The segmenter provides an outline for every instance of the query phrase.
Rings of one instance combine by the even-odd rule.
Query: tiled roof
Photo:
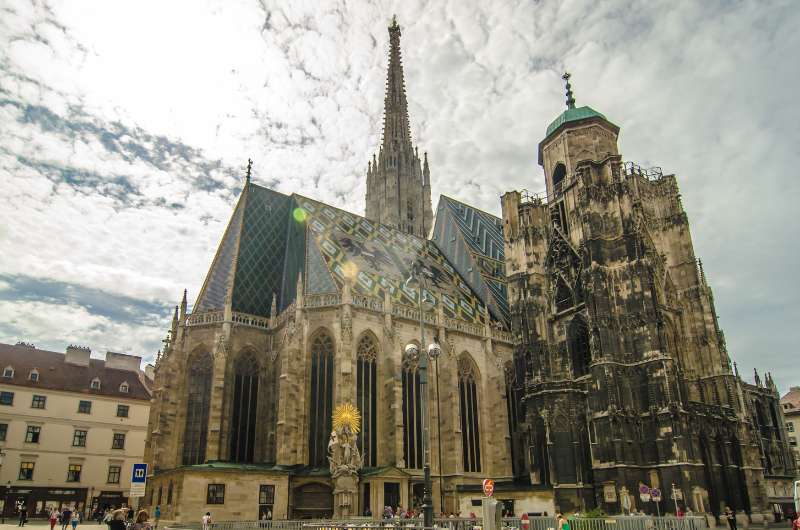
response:
[[[104,360],[90,358],[88,366],[65,363],[66,354],[38,349],[24,345],[0,344],[0,371],[9,366],[14,368],[13,378],[0,377],[0,383],[39,389],[56,390],[119,398],[148,400],[152,397],[140,378],[140,373],[129,370],[106,368]],[[97,377],[102,384],[99,390],[90,389],[90,382]],[[39,376],[38,381],[31,381],[28,376],[34,368],[38,370]],[[129,392],[120,392],[119,387],[125,381],[129,386]]]
[[[783,396],[781,397],[780,402],[782,405],[787,404],[791,405],[793,408],[788,410],[784,408],[785,412],[789,412],[793,409],[798,412],[800,412],[800,387],[791,387],[789,392],[788,392]]]

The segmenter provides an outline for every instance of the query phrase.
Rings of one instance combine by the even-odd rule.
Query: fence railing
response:
[[[421,518],[403,519],[375,519],[367,517],[340,520],[273,520],[251,521],[224,521],[211,524],[209,530],[343,530],[356,528],[365,530],[394,528],[412,530],[423,530]],[[571,530],[706,530],[708,521],[702,516],[696,516],[679,518],[672,516],[659,517],[645,516],[610,516],[597,518],[577,517],[568,517]],[[521,518],[503,518],[503,528],[510,530],[556,530],[556,521],[555,517],[537,516],[528,518],[527,529],[524,529]],[[449,530],[471,530],[482,525],[482,518],[434,518],[434,527]],[[194,530],[202,528],[198,522],[181,524],[168,525],[165,530]]]

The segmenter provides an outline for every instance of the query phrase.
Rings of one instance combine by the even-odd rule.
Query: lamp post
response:
[[[422,397],[422,411],[420,419],[422,433],[424,486],[423,495],[423,523],[426,528],[433,527],[433,515],[432,486],[430,464],[430,434],[427,428],[428,418],[428,382],[427,374],[429,357],[433,359],[437,359],[442,350],[436,342],[430,344],[425,350],[425,336],[423,303],[433,301],[425,299],[425,276],[431,276],[431,272],[424,268],[421,259],[413,263],[410,274],[404,285],[408,286],[413,283],[418,283],[419,292],[417,299],[418,303],[420,334],[420,346],[410,343],[405,348],[405,352],[408,357],[418,361],[418,369],[420,384],[420,393]]]

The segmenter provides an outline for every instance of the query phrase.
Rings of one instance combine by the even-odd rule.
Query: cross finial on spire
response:
[[[566,82],[566,100],[567,108],[571,109],[575,108],[575,101],[572,90],[569,80],[571,78],[571,74],[569,72],[565,72],[561,78]]]
[[[392,18],[392,23],[390,27],[390,29],[400,28],[399,27],[397,23],[396,15],[396,13]]]
[[[246,173],[246,183],[250,184],[249,183],[251,178],[251,174],[252,166],[253,162],[252,159],[248,158],[248,161]]]

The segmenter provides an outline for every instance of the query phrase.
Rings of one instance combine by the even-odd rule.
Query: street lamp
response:
[[[427,429],[428,417],[428,400],[427,379],[428,359],[438,359],[442,348],[435,342],[428,346],[426,352],[421,352],[420,347],[413,343],[408,344],[405,348],[405,353],[408,358],[418,361],[418,369],[420,384],[420,392],[423,401],[421,405],[422,413],[420,418],[423,448],[424,488],[423,493],[423,523],[426,528],[433,527],[432,483],[431,479],[429,442],[430,434]],[[417,260],[413,264],[408,278],[405,282],[406,287],[413,283],[418,283],[419,293],[417,297],[419,314],[420,342],[423,348],[426,342],[425,337],[423,304],[427,305],[430,310],[433,306],[433,300],[428,298],[425,287],[427,278],[431,277],[432,273],[425,268],[421,260]]]

